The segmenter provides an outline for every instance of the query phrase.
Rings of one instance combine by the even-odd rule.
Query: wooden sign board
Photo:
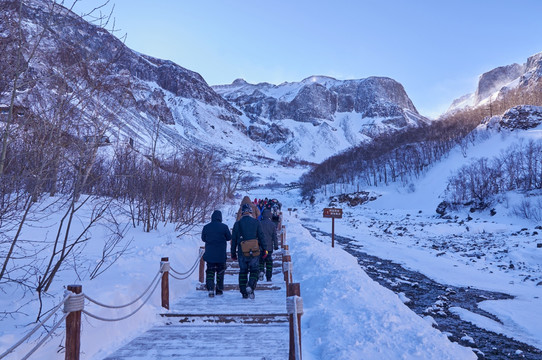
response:
[[[324,208],[323,213],[323,217],[326,218],[342,218],[342,209],[340,208]]]

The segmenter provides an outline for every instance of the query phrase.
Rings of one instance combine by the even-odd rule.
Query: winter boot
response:
[[[216,295],[223,295],[223,290],[218,290],[217,288],[216,293]]]
[[[214,290],[209,290],[208,295],[209,297],[213,298],[215,295]]]
[[[255,298],[254,290],[250,287],[247,287],[247,290],[248,298],[253,299]]]
[[[259,281],[263,281],[264,277],[264,272],[259,272],[259,278],[258,276]]]

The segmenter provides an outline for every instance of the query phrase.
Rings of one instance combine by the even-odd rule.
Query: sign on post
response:
[[[342,209],[340,208],[324,208],[323,215],[324,218],[342,218]]]
[[[326,218],[332,218],[332,247],[334,247],[334,222],[335,218],[342,218],[342,209],[340,208],[324,208],[323,213],[323,217]]]

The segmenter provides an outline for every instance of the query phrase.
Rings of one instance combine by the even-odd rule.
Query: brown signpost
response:
[[[342,209],[340,208],[324,208],[323,213],[323,217],[326,218],[332,218],[332,247],[334,247],[334,222],[335,218],[342,218]]]

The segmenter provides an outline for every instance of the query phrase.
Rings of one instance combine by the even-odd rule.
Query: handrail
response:
[[[89,312],[85,310],[82,310],[83,313],[89,316],[98,320],[113,322],[123,320],[134,315],[136,313],[146,304],[156,289],[157,287],[160,282],[156,280],[154,287],[145,300],[138,308],[131,313],[125,316],[119,318],[111,319],[106,318],[98,316]]]
[[[2,359],[6,356],[12,352],[25,341],[31,336],[46,322],[59,310],[61,306],[63,306],[66,301],[70,298],[71,294],[67,294],[69,295],[66,295],[62,302],[55,306],[48,316],[46,317],[21,339],[15,344],[0,355],[0,359]]]
[[[300,331],[298,321],[298,314],[301,315],[303,314],[303,306],[302,297],[295,295],[287,297],[287,310],[288,314],[292,314],[294,326],[294,335],[295,359],[301,359]]]
[[[160,283],[159,278],[160,275],[166,276],[171,271],[186,277],[181,278],[170,275],[177,280],[185,280],[193,274],[203,254],[200,248],[197,259],[187,272],[183,273],[178,272],[171,268],[168,262],[161,262],[160,269],[144,292],[134,300],[124,305],[110,305],[104,304],[96,300],[81,292],[77,294],[73,292],[67,291],[62,302],[55,306],[46,317],[22,338],[16,343],[0,355],[0,360],[10,354],[18,347],[27,340],[64,305],[64,315],[52,328],[45,337],[38,342],[21,360],[26,360],[54,333],[70,313],[78,312],[79,311],[89,316],[98,320],[111,322],[123,320],[137,313],[148,301]],[[132,305],[144,297],[148,293],[144,301],[131,313],[122,317],[113,319],[109,318],[101,317],[84,310],[84,299],[101,307],[116,309],[123,308]],[[65,356],[68,357],[67,351]]]
[[[290,342],[289,359],[296,360],[302,360],[301,341],[301,316],[303,313],[303,303],[300,294],[300,283],[294,283],[293,274],[293,264],[289,249],[289,245],[286,242],[286,227],[282,225],[281,237],[283,250],[282,255],[282,270],[284,274],[284,280],[286,284],[286,293],[287,297],[286,305],[290,326]]]
[[[188,277],[192,275],[197,267],[198,263],[203,255],[203,253],[204,253],[202,249],[200,249],[198,258],[196,260],[190,269],[186,272],[182,273],[177,271],[171,267],[170,268],[171,272],[181,276],[188,275],[184,278],[178,278],[171,274],[170,275],[174,278],[178,280],[184,280],[188,278]]]
[[[95,300],[88,296],[88,295],[84,294],[85,299],[86,299],[95,304],[103,307],[116,309],[121,308],[123,308],[129,306],[133,304],[142,298],[148,291],[152,286],[162,272],[162,267],[157,273],[155,277],[151,282],[145,291],[138,297],[132,301],[126,304],[122,305],[110,305],[104,304]]]

